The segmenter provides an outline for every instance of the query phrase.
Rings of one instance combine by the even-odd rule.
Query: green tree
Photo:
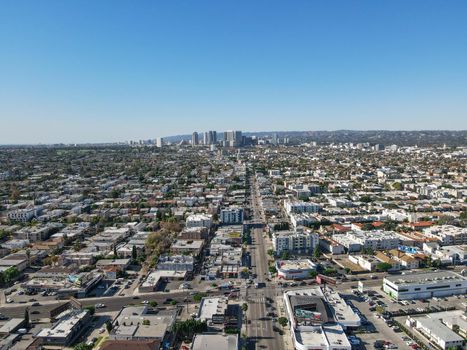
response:
[[[132,260],[135,261],[137,260],[137,252],[136,247],[137,246],[133,245],[132,250]]]
[[[203,298],[207,295],[204,293],[197,293],[193,295],[193,300],[196,302],[200,302],[202,298]]]
[[[369,255],[374,255],[374,250],[372,248],[368,247],[364,247],[362,250],[362,254]]]
[[[392,268],[392,265],[388,263],[384,262],[381,262],[376,265],[377,270],[381,271],[386,272]]]
[[[84,309],[89,311],[90,315],[94,315],[95,313],[95,307],[91,305],[84,307]]]
[[[269,266],[269,272],[273,274],[277,272],[277,270],[275,266]]]
[[[369,203],[373,201],[371,197],[366,195],[361,197],[360,196],[360,201],[364,203]]]
[[[289,259],[290,255],[290,253],[289,252],[285,250],[285,252],[284,250],[281,254],[281,258],[282,260],[286,260]]]
[[[20,274],[19,270],[15,267],[14,266],[7,269],[3,272],[3,278],[6,284],[11,282],[19,276]]]
[[[330,268],[325,268],[325,270],[323,272],[324,275],[329,276],[335,275],[337,272],[337,270],[333,268],[328,267]]]
[[[248,305],[247,303],[243,303],[241,307],[242,311],[245,313],[246,313],[248,309]]]
[[[316,278],[316,277],[318,274],[316,270],[310,270],[308,276],[309,274],[309,278]]]
[[[93,346],[92,345],[88,345],[84,343],[80,343],[76,345],[73,348],[73,350],[92,350]]]
[[[285,317],[279,317],[278,319],[278,323],[283,327],[287,326],[288,323],[288,319]]]
[[[365,223],[364,225],[363,223],[362,230],[367,231],[375,230],[373,229],[375,228],[372,223]]]
[[[150,300],[149,305],[154,308],[158,306],[158,303],[155,301],[151,301]]]
[[[192,339],[195,334],[203,333],[207,330],[207,326],[206,322],[192,319],[189,319],[185,321],[177,321],[174,325],[173,330],[179,340]]]
[[[29,327],[30,319],[29,314],[29,310],[26,308],[25,310],[24,319],[26,327]]]
[[[107,322],[106,320],[105,326],[108,333],[110,333],[111,332],[113,327],[112,328],[112,323],[108,320]]]
[[[382,314],[386,311],[385,310],[384,307],[378,305],[375,309],[377,313]]]
[[[272,257],[273,257],[275,253],[273,249],[269,249],[267,252],[268,255]]]
[[[321,251],[319,245],[316,245],[313,252],[313,257],[318,260],[319,259],[321,255]]]

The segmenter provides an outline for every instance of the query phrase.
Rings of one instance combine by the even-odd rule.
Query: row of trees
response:
[[[192,319],[189,319],[185,321],[177,321],[174,325],[173,330],[179,340],[191,340],[195,334],[204,333],[207,329],[207,324],[205,321],[201,321]]]

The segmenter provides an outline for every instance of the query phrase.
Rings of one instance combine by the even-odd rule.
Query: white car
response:
[[[141,303],[146,305],[150,303],[149,302],[148,300],[145,300],[141,302]]]

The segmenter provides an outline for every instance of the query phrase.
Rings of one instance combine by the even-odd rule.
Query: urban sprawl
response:
[[[48,349],[103,350],[138,349],[223,350],[258,349],[289,350],[411,349],[465,349],[467,332],[467,198],[466,171],[467,147],[438,144],[431,146],[294,140],[275,133],[255,137],[238,131],[207,131],[176,142],[164,139],[105,145],[4,146],[0,150],[0,349],[31,350]]]

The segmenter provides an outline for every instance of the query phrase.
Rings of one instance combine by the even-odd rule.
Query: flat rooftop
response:
[[[451,271],[432,271],[428,272],[413,273],[402,275],[386,276],[384,279],[399,286],[402,286],[416,284],[436,284],[441,282],[462,281],[467,281],[465,277]]]
[[[317,266],[314,263],[307,259],[300,259],[296,260],[281,260],[277,262],[278,267],[282,270],[302,270],[313,269]]]
[[[199,309],[199,313],[198,317],[202,320],[210,320],[214,314],[223,314],[227,307],[227,302],[228,304],[227,298],[221,297],[213,297],[211,298],[203,298]]]
[[[78,323],[82,319],[87,315],[87,311],[82,311],[78,313],[73,313],[61,320],[51,328],[44,328],[38,333],[37,337],[58,338],[64,338],[68,336],[72,332],[74,328]]]
[[[194,338],[191,350],[205,350],[209,349],[224,350],[238,350],[238,335],[209,334],[197,334]]]

